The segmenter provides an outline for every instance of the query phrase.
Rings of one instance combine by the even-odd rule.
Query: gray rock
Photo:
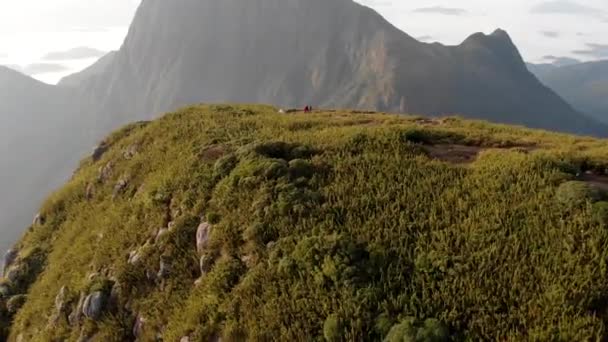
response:
[[[104,142],[103,142],[97,146],[94,150],[92,156],[91,156],[94,162],[99,161],[103,155],[107,152],[108,148],[108,145]]]
[[[136,250],[135,251],[131,251],[129,255],[128,262],[129,264],[134,265],[138,263],[141,259],[141,255],[140,251]]]
[[[163,279],[167,278],[170,275],[171,269],[170,263],[171,259],[165,256],[161,256],[160,261],[160,269],[157,275],[158,278]]]
[[[67,302],[66,304],[68,293],[68,288],[65,286],[63,286],[55,298],[55,310],[60,313],[65,312],[67,309]]]
[[[211,269],[213,265],[213,261],[212,258],[206,255],[203,255],[200,259],[199,264],[201,275],[201,276],[205,276]]]
[[[44,218],[39,212],[35,217],[32,224],[33,226],[42,225],[44,224]]]
[[[5,298],[9,297],[12,293],[12,291],[11,287],[9,283],[3,282],[4,283],[0,283],[0,298]]]
[[[138,314],[135,321],[132,332],[137,341],[143,334],[145,326],[146,319],[140,314]]]
[[[71,326],[75,326],[79,324],[82,318],[82,311],[85,299],[85,297],[83,293],[81,293],[80,296],[79,300],[76,307],[68,317],[68,321]]]
[[[96,321],[100,319],[102,314],[104,310],[108,299],[106,294],[100,291],[97,291],[87,296],[83,303],[82,310],[82,314],[88,318]]]
[[[155,244],[156,242],[157,244],[161,237],[169,232],[169,229],[167,228],[160,228],[155,238]]]
[[[88,183],[85,190],[85,197],[88,201],[89,200],[93,199],[94,193],[94,184],[92,183]]]
[[[27,299],[26,295],[17,295],[10,297],[6,304],[7,311],[12,315],[16,314],[20,308],[24,305]]]
[[[104,183],[109,179],[112,173],[113,167],[113,166],[112,162],[108,162],[107,164],[101,167],[100,166],[99,172],[98,181]]]
[[[7,271],[16,259],[18,256],[18,251],[11,249],[9,249],[5,254],[3,260],[2,269],[3,271],[2,274],[5,278]]]
[[[151,282],[156,282],[157,278],[157,273],[151,270],[146,270],[146,278]]]
[[[138,153],[139,147],[138,145],[132,145],[123,151],[123,155],[124,159],[129,160],[131,159]]]
[[[128,180],[125,178],[121,178],[116,184],[113,191],[113,199],[117,197],[119,195],[125,190],[128,185]]]
[[[196,239],[196,245],[198,253],[201,254],[204,252],[208,245],[210,235],[212,227],[209,223],[205,222],[204,222],[199,225],[199,226],[197,230]]]

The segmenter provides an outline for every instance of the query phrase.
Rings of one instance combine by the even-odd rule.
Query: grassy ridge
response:
[[[423,341],[498,339],[503,340],[585,340],[606,338],[608,234],[600,209],[603,195],[591,196],[588,182],[576,183],[584,190],[567,188],[587,170],[600,178],[605,174],[608,151],[604,141],[458,119],[428,120],[414,117],[344,112],[320,112],[313,114],[277,114],[274,108],[263,106],[200,106],[183,109],[156,121],[132,125],[107,138],[108,151],[98,160],[86,159],[71,181],[47,201],[41,210],[44,221],[32,227],[18,245],[20,263],[32,260],[46,267],[28,287],[26,303],[14,314],[10,340],[42,341],[93,337],[97,341],[151,340],[160,336],[166,341],[179,341],[184,335],[195,341],[222,337],[226,340],[412,340]],[[67,315],[75,311],[80,297],[102,289],[112,293],[101,317],[70,324]],[[212,225],[209,243],[199,256],[196,247],[196,231],[202,221]],[[53,320],[61,287],[65,287],[65,312]],[[451,153],[465,153],[467,162],[449,157]],[[158,228],[171,228],[156,239]],[[128,261],[131,251],[140,259]],[[201,276],[200,255],[206,275]],[[161,260],[167,274],[159,273]]]

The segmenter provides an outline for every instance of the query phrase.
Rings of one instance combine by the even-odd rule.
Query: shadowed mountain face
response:
[[[113,63],[102,76],[86,85],[87,90],[102,100],[100,108],[106,126],[142,118],[187,104],[199,102],[263,102],[289,106],[313,105],[317,106],[362,108],[436,115],[454,113],[501,122],[590,134],[605,134],[593,121],[582,116],[529,73],[517,50],[506,33],[500,30],[491,35],[475,34],[459,46],[449,47],[421,43],[393,27],[375,12],[350,0],[229,0],[223,1],[179,0],[173,1],[145,0],[139,9],[123,48],[118,52]],[[129,117],[111,117],[112,113]]]
[[[562,66],[561,67],[550,65],[529,65],[530,70],[545,84],[554,90],[578,110],[588,114],[593,117],[604,122],[608,122],[608,61],[599,61]]]
[[[73,169],[82,152],[83,131],[84,123],[79,120],[69,98],[69,94],[56,87],[47,85],[7,68],[0,67],[0,190],[0,248],[4,250],[21,234],[27,223],[31,221],[41,200],[46,197],[51,190],[62,184]]]
[[[499,30],[490,35],[475,34],[457,47],[421,43],[395,28],[374,11],[349,0],[143,0],[122,48],[82,73],[64,80],[65,87],[51,87],[11,71],[3,71],[0,78],[0,116],[2,123],[2,186],[6,191],[0,195],[0,227],[5,230],[25,227],[34,213],[39,199],[68,175],[76,161],[110,130],[129,122],[148,119],[156,115],[183,105],[202,102],[260,102],[286,106],[342,107],[435,115],[454,114],[500,122],[585,134],[606,135],[605,127],[579,114],[553,92],[541,84],[526,68],[517,50],[506,33]],[[12,240],[15,235],[2,233],[2,241]]]

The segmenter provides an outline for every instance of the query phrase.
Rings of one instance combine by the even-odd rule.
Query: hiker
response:
[[[309,106],[306,106],[304,110],[304,113],[309,113]]]

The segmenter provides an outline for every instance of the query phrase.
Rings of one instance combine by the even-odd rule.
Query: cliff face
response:
[[[147,0],[142,3],[123,47],[117,54],[116,61],[103,76],[87,87],[94,97],[102,97],[100,117],[105,117],[109,126],[127,121],[124,116],[142,118],[187,104],[201,102],[217,102],[272,103],[280,105],[301,107],[307,104],[318,106],[362,108],[436,115],[454,113],[496,121],[582,133],[600,134],[606,133],[591,120],[578,114],[566,103],[536,80],[529,72],[506,32],[499,30],[491,35],[475,34],[458,46],[450,47],[420,43],[392,26],[372,10],[348,0],[312,1],[241,0],[215,1],[178,0],[174,1]],[[112,112],[119,117],[106,117]]]

